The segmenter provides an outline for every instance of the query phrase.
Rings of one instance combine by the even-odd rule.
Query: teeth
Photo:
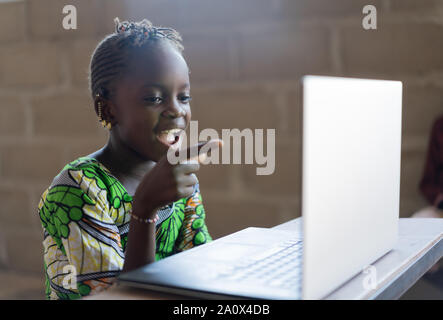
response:
[[[160,132],[160,135],[165,135],[168,143],[172,143],[175,142],[175,137],[183,130],[179,129],[170,129],[168,130],[164,130]]]
[[[167,133],[165,134],[174,133],[172,134],[177,133],[183,130],[176,128],[176,129],[172,129],[161,131],[161,133]]]
[[[169,143],[173,143],[175,140],[175,136],[173,132],[171,131],[170,130],[167,134],[167,140]]]

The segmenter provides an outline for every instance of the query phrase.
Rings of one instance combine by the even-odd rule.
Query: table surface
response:
[[[324,299],[397,299],[406,291],[443,256],[443,219],[414,218],[401,218],[399,222],[399,240],[393,250],[376,261],[372,265],[375,271],[368,283],[368,273],[362,272],[343,284]],[[116,283],[112,287],[101,293],[84,298],[87,299],[96,300],[115,299],[191,299],[186,297],[134,288]],[[301,230],[302,219],[298,218],[274,227],[276,229],[297,231]],[[375,286],[363,285],[375,283]]]

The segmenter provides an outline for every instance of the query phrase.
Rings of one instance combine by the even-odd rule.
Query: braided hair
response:
[[[169,41],[181,54],[183,50],[181,35],[175,30],[170,28],[164,28],[153,26],[151,22],[145,19],[138,22],[132,22],[126,21],[120,22],[118,18],[115,18],[115,32],[106,36],[97,46],[92,55],[89,72],[89,87],[93,97],[99,95],[108,99],[112,91],[112,87],[118,77],[122,75],[127,68],[128,64],[128,56],[130,52],[144,46],[161,40]]]

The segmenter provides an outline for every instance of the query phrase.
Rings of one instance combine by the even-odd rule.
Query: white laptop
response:
[[[302,187],[301,213],[303,218],[299,230],[289,231],[261,228],[248,228],[210,243],[169,257],[119,276],[120,283],[194,297],[209,298],[322,299],[392,249],[397,242],[399,211],[401,141],[402,82],[393,81],[315,76],[307,76],[302,79],[303,100]]]

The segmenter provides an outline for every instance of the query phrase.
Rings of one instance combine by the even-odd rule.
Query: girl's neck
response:
[[[115,136],[111,133],[108,142],[103,148],[90,155],[110,170],[112,174],[122,181],[131,180],[141,181],[144,175],[155,166],[156,162],[144,159]]]

